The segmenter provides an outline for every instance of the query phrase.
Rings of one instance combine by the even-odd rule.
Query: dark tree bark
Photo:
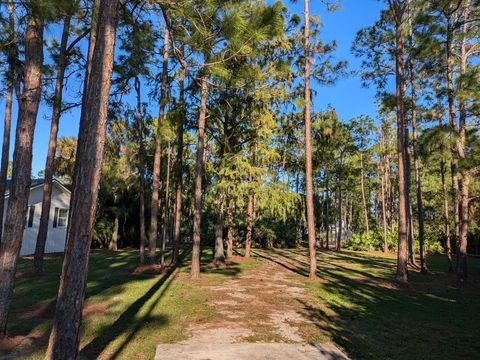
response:
[[[233,221],[234,201],[232,197],[230,195],[230,199],[228,200],[227,211],[227,237],[226,241],[227,247],[227,259],[232,258],[233,256]]]
[[[381,183],[381,189],[382,213],[383,235],[384,249],[384,253],[388,253],[387,228],[387,223],[386,210],[385,197],[386,199],[385,192],[385,179],[384,166],[382,166]]]
[[[250,258],[251,245],[253,228],[253,194],[248,194],[247,209],[247,227],[246,231],[245,250],[245,258]],[[249,180],[251,181],[251,175]]]
[[[15,281],[16,267],[23,237],[31,178],[32,150],[35,126],[41,95],[43,56],[43,32],[44,24],[43,19],[31,9],[29,9],[28,18],[28,23],[25,36],[25,58],[24,69],[23,92],[18,99],[19,103],[14,153],[13,158],[12,181],[2,240],[0,246],[0,335],[5,334],[9,308]]]
[[[340,251],[341,249],[342,229],[342,191],[341,185],[339,182],[338,195],[338,227],[337,234],[336,247],[336,251]]]
[[[225,257],[223,241],[223,235],[224,231],[223,227],[224,223],[224,211],[225,193],[223,189],[219,189],[217,193],[218,195],[217,212],[216,216],[217,216],[215,227],[215,242],[214,257],[213,262],[216,266],[225,264]]]
[[[52,112],[50,133],[45,168],[45,174],[44,178],[42,206],[40,221],[35,250],[33,269],[38,274],[43,273],[43,263],[46,243],[48,232],[48,227],[50,216],[51,200],[54,171],[54,165],[57,142],[57,137],[61,113],[65,70],[67,66],[67,47],[70,29],[71,16],[65,16],[63,30],[61,39],[59,56],[57,68],[57,76],[55,89],[54,102]]]
[[[145,246],[147,242],[146,230],[145,209],[145,154],[144,131],[144,124],[143,115],[141,107],[141,86],[139,77],[135,76],[135,87],[137,102],[136,124],[137,138],[139,147],[138,154],[138,164],[137,166],[139,174],[139,181],[140,185],[139,194],[139,218],[140,244],[139,248],[140,256],[140,265],[144,265],[145,261]]]
[[[7,71],[7,89],[5,101],[4,128],[2,148],[2,155],[0,169],[0,200],[5,198],[6,188],[6,183],[8,171],[9,156],[11,129],[12,107],[13,102],[14,78],[15,76],[14,71],[14,67],[11,63],[13,59],[9,58],[8,61],[9,63]],[[14,7],[13,0],[8,0],[10,40],[13,44],[15,37],[15,26]],[[4,207],[5,203],[3,200],[0,203],[0,244],[2,239],[3,227]]]
[[[470,184],[479,168],[469,169],[463,166],[460,172],[459,185],[459,193],[460,197],[457,201],[459,205],[460,214],[459,235],[457,274],[457,279],[461,282],[467,281],[468,272],[467,267],[468,228],[470,219],[469,204],[469,194]],[[460,48],[460,76],[458,84],[460,94],[464,89],[464,80],[462,77],[466,73],[468,64],[467,37],[471,23],[469,20],[471,1],[467,0],[463,12],[463,21]],[[459,97],[459,134],[456,146],[456,151],[461,162],[464,162],[467,156],[466,152],[467,136],[467,112],[465,98]]]
[[[397,123],[397,145],[398,167],[398,189],[399,193],[398,226],[398,242],[397,265],[396,280],[405,284],[408,280],[407,266],[408,254],[407,244],[408,230],[408,207],[406,183],[407,179],[406,174],[406,163],[407,159],[406,154],[405,123],[405,112],[404,107],[405,95],[404,91],[405,85],[404,43],[403,30],[405,3],[401,0],[389,0],[390,9],[395,22],[395,51],[396,85],[396,101]]]
[[[208,79],[207,75],[203,75],[201,82],[201,101],[199,110],[198,125],[198,138],[196,156],[195,179],[194,202],[193,242],[191,278],[195,279],[200,277],[200,252],[201,230],[202,193],[202,182],[204,170],[205,136],[205,127],[207,107],[208,87]]]
[[[167,27],[164,34],[164,35],[162,79],[160,97],[160,104],[159,115],[157,123],[157,133],[155,139],[155,151],[153,169],[152,189],[151,206],[150,231],[149,236],[149,250],[148,257],[150,263],[154,263],[156,255],[156,246],[158,235],[158,219],[159,203],[160,181],[161,142],[161,126],[165,113],[166,97],[168,74],[169,44],[169,32]]]
[[[87,86],[84,91],[74,175],[74,186],[70,205],[71,212],[67,235],[65,254],[56,305],[55,315],[45,358],[50,359],[61,359],[78,358],[79,334],[88,268],[88,260],[97,204],[99,183],[104,155],[104,150],[108,104],[114,56],[118,0],[101,0],[98,15],[98,23],[96,27],[96,40],[94,44],[90,43],[94,48]]]
[[[309,273],[309,277],[314,280],[317,276],[316,273],[317,269],[316,250],[315,245],[316,241],[315,232],[315,221],[313,197],[312,155],[311,136],[311,115],[310,110],[311,100],[310,77],[311,57],[310,59],[309,22],[309,0],[304,0],[304,14],[305,18],[304,35],[305,67],[305,107],[304,111],[305,121],[305,146],[306,168],[305,172],[306,182],[306,199],[307,217],[308,239],[310,260]]]
[[[119,221],[119,217],[117,212],[116,210],[118,209],[115,209],[114,222],[113,227],[112,236],[111,240],[109,244],[109,251],[113,251],[114,252],[118,250],[118,241]]]
[[[12,108],[13,86],[11,82],[8,84],[5,102],[4,131],[3,135],[2,154],[1,164],[0,171],[0,198],[5,200],[6,186],[7,176],[8,170],[9,156],[10,140],[11,124]],[[0,244],[1,242],[3,228],[4,206],[5,202],[0,200],[0,219],[3,223],[0,223]]]
[[[325,191],[326,195],[325,214],[325,218],[326,240],[325,248],[328,250],[329,249],[329,245],[330,225],[330,219],[329,215],[330,207],[330,202],[329,181],[329,173],[328,168],[325,168],[326,176],[326,187]]]
[[[177,133],[177,148],[176,171],[175,198],[175,207],[174,232],[173,236],[174,246],[172,258],[172,263],[178,262],[179,258],[179,251],[181,231],[182,215],[182,202],[183,180],[183,154],[184,140],[183,142],[185,116],[186,112],[185,105],[185,68],[182,67],[179,81],[180,89],[180,105],[181,113],[178,124]]]
[[[406,177],[405,182],[407,209],[408,238],[408,262],[413,268],[417,268],[414,244],[414,228],[413,209],[411,197],[411,166],[409,148],[409,134],[407,120],[405,120],[405,133],[404,137],[405,141],[405,157],[406,155],[405,167],[406,171],[405,172]]]
[[[162,271],[165,266],[165,258],[166,244],[169,240],[169,232],[168,230],[170,221],[170,185],[171,163],[171,146],[169,142],[167,150],[167,173],[165,187],[165,207],[163,223],[162,228],[163,226],[162,233],[162,244],[160,264]]]
[[[440,164],[440,170],[442,186],[444,207],[444,215],[445,237],[445,249],[447,258],[448,266],[448,271],[453,273],[452,252],[450,227],[449,210],[449,204],[448,197],[449,195],[447,190],[446,181],[446,166],[445,161],[442,160]]]

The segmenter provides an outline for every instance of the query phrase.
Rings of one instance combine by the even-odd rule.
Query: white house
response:
[[[66,230],[71,193],[67,188],[58,181],[54,179],[53,183],[50,214],[49,219],[48,232],[45,250],[46,253],[63,252],[65,247],[66,235]],[[43,179],[33,179],[31,185],[28,202],[27,218],[20,254],[22,256],[34,254],[40,220],[43,194]],[[5,212],[3,222],[5,221],[8,204],[9,194],[8,191],[5,197]],[[11,188],[9,180],[7,183],[7,189]]]

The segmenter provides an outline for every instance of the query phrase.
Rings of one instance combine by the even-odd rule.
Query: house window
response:
[[[55,212],[53,226],[55,228],[62,228],[67,226],[68,214],[68,209],[60,208],[55,207]]]
[[[29,206],[28,205],[27,212],[27,227],[29,228],[33,227],[33,223],[35,212],[35,206],[33,205]]]

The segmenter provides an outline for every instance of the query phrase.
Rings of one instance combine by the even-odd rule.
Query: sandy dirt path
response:
[[[260,265],[246,272],[227,279],[209,288],[217,295],[212,303],[206,305],[218,314],[212,322],[192,325],[188,330],[190,336],[187,340],[177,344],[162,344],[157,347],[156,359],[202,360],[247,359],[348,359],[332,344],[310,345],[305,342],[300,330],[301,326],[312,322],[302,311],[301,302],[305,303],[307,295],[302,277],[271,261],[262,260]]]

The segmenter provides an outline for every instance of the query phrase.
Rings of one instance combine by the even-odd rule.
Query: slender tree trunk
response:
[[[424,227],[423,193],[422,192],[422,180],[418,148],[417,123],[417,100],[415,80],[415,74],[413,46],[413,38],[412,17],[409,13],[410,37],[409,41],[410,43],[410,50],[409,63],[410,77],[411,99],[411,103],[412,107],[411,111],[412,129],[412,143],[413,151],[416,186],[417,207],[418,215],[418,230],[420,254],[420,264],[421,272],[424,273],[427,271],[426,262],[425,246]],[[410,0],[409,1],[409,8],[410,6]]]
[[[369,237],[369,228],[368,211],[365,192],[364,179],[364,171],[363,154],[364,153],[360,152],[360,159],[361,175],[360,180],[361,184],[362,202],[364,214],[365,228],[366,232],[366,236]]]
[[[4,126],[2,149],[2,155],[0,169],[0,199],[2,199],[0,202],[0,244],[2,240],[4,211],[6,186],[8,171],[11,129],[12,107],[13,101],[14,79],[15,75],[13,66],[10,59],[7,72],[7,89],[5,103]],[[15,26],[14,7],[13,0],[9,0],[8,4],[10,36],[10,41],[12,42],[16,41]]]
[[[217,220],[215,226],[215,246],[214,257],[213,261],[216,266],[225,264],[225,258],[223,242],[223,238],[224,210],[225,194],[223,189],[219,189],[218,191],[217,216]]]
[[[113,231],[111,240],[109,244],[109,250],[114,252],[118,250],[118,238],[119,222],[119,218],[117,214],[115,212]]]
[[[4,128],[2,150],[2,155],[0,173],[0,198],[5,200],[6,185],[8,169],[9,157],[10,140],[11,124],[12,106],[13,90],[13,86],[10,81],[8,85],[6,96],[6,101],[4,123]],[[0,203],[0,219],[3,223],[0,223],[0,244],[2,238],[3,228],[4,206],[5,202],[2,200]]]
[[[166,27],[164,35],[162,79],[160,97],[160,104],[159,115],[157,123],[157,133],[155,139],[155,150],[153,170],[152,189],[150,226],[149,241],[149,262],[154,264],[156,255],[156,246],[158,235],[158,219],[159,203],[160,181],[161,142],[161,126],[165,113],[166,97],[168,74],[169,44],[169,32]]]
[[[471,180],[471,174],[467,171],[462,173],[461,200],[461,215],[460,236],[459,249],[457,269],[457,277],[460,282],[463,282],[467,280],[468,271],[467,270],[467,257],[468,234],[469,212],[469,187]]]
[[[145,155],[144,132],[144,124],[141,100],[141,86],[138,74],[135,78],[135,87],[137,102],[136,127],[138,132],[137,139],[139,147],[138,152],[138,167],[140,188],[139,191],[139,220],[140,242],[139,246],[140,258],[140,265],[145,265],[145,246],[147,242],[146,230],[145,209]]]
[[[418,214],[418,223],[419,227],[418,230],[420,254],[420,268],[423,273],[427,272],[425,248],[424,225],[423,195],[422,190],[422,178],[421,173],[419,156],[418,149],[418,142],[416,118],[416,101],[415,86],[412,75],[411,85],[412,87],[412,128],[414,164],[415,171],[416,185],[417,208]]]
[[[70,29],[71,16],[65,16],[57,68],[57,76],[52,114],[50,132],[45,169],[45,174],[43,188],[43,194],[41,215],[35,250],[33,269],[35,273],[42,273],[45,248],[48,232],[49,217],[50,213],[54,170],[54,163],[57,144],[57,137],[60,117],[61,113],[64,77],[67,64],[67,46]]]
[[[309,0],[304,0],[304,14],[305,18],[304,35],[305,67],[305,123],[305,145],[306,167],[305,175],[306,179],[306,200],[307,216],[308,238],[310,261],[309,277],[312,279],[316,278],[317,265],[315,243],[315,222],[313,196],[312,156],[311,139],[311,115],[310,110],[311,100],[310,77],[310,71],[311,61],[310,57],[309,26]]]
[[[452,20],[448,18],[447,25],[447,31],[446,58],[447,66],[446,70],[447,90],[448,112],[450,125],[453,132],[458,132],[456,111],[455,104],[455,95],[453,74],[454,72],[454,52],[453,31]],[[460,194],[458,180],[458,168],[456,151],[456,147],[454,144],[451,149],[452,155],[451,165],[452,187],[453,193],[454,223],[456,252],[458,256],[460,233],[460,211],[459,204]]]
[[[467,256],[468,236],[469,214],[469,187],[473,176],[470,170],[463,167],[460,172],[461,176],[459,180],[460,199],[458,200],[460,212],[459,237],[457,272],[457,277],[460,282],[467,281]],[[463,19],[464,23],[462,27],[460,57],[460,67],[459,92],[462,92],[464,87],[464,81],[462,77],[466,74],[467,68],[467,34],[469,30],[469,16],[471,2],[467,0],[465,4],[465,9],[463,13]],[[462,97],[459,97],[459,136],[457,142],[457,151],[460,161],[464,162],[467,156],[465,149],[467,141],[467,129],[466,127],[467,113],[465,101]]]
[[[165,191],[165,207],[163,227],[162,236],[162,245],[161,258],[160,263],[162,271],[165,266],[165,260],[166,242],[168,242],[169,231],[168,231],[170,216],[170,184],[171,162],[171,146],[169,142],[168,146],[167,165],[167,173]]]
[[[408,138],[409,140],[407,120],[405,123],[405,154],[406,158],[405,165],[405,173],[406,177],[405,182],[407,210],[408,237],[408,262],[412,267],[417,268],[414,244],[414,227],[413,210],[411,198],[411,169],[410,162],[409,145]]]
[[[74,189],[72,194],[70,222],[68,226],[66,248],[56,305],[55,315],[45,359],[61,359],[78,358],[79,334],[87,275],[89,254],[97,204],[99,183],[104,155],[104,149],[108,103],[114,56],[118,1],[113,0],[101,0],[99,9],[96,41],[89,76],[88,85],[84,92],[74,176]]]
[[[248,194],[247,209],[247,227],[246,231],[245,252],[245,258],[250,258],[251,242],[252,238],[253,224],[253,194]],[[250,183],[251,181],[251,175],[250,177]]]
[[[230,196],[227,207],[227,242],[226,240],[227,248],[227,259],[232,258],[233,256],[233,209],[234,205],[233,198]]]
[[[449,216],[449,209],[448,196],[449,196],[446,185],[445,176],[446,170],[445,161],[442,160],[440,166],[441,180],[442,184],[442,188],[444,200],[444,213],[445,235],[446,239],[445,240],[445,245],[446,253],[448,264],[448,271],[453,272],[451,245],[450,223]]]
[[[329,219],[330,221],[329,213],[330,209],[329,208],[330,201],[329,184],[329,173],[327,168],[325,169],[326,173],[326,204],[325,208],[326,208],[325,214],[325,218],[326,238],[326,248],[328,251],[329,247],[329,242],[330,226]]]
[[[205,74],[201,80],[201,102],[199,110],[198,125],[198,138],[196,158],[195,179],[194,202],[194,212],[193,235],[193,245],[192,260],[191,277],[196,280],[200,275],[200,248],[201,226],[202,188],[202,182],[204,170],[205,135],[205,127],[207,107],[208,85],[208,78]]]
[[[185,115],[186,114],[185,103],[185,93],[184,89],[185,85],[185,68],[182,67],[179,80],[180,92],[180,102],[181,114],[178,121],[177,138],[176,180],[175,191],[175,208],[174,231],[173,237],[174,242],[174,246],[172,258],[172,263],[177,263],[179,259],[179,251],[181,231],[182,215],[182,202],[183,180],[183,153],[184,141],[183,143]]]
[[[336,251],[340,251],[341,249],[342,229],[342,192],[341,185],[339,182],[338,195],[338,227],[337,234]]]
[[[41,95],[43,56],[43,19],[34,14],[30,8],[25,38],[25,56],[23,93],[19,99],[19,105],[13,162],[12,181],[2,240],[0,244],[0,299],[0,336],[6,334],[6,327],[8,315],[15,279],[16,267],[23,237],[31,179],[32,147],[33,143],[35,126]]]
[[[408,232],[408,213],[406,165],[406,159],[405,119],[404,102],[405,98],[404,89],[405,83],[404,70],[404,49],[403,28],[404,6],[396,2],[391,2],[391,11],[395,21],[395,29],[396,45],[395,49],[396,77],[396,101],[397,123],[397,144],[398,166],[398,190],[399,194],[398,225],[398,242],[397,265],[396,280],[405,284],[408,280],[407,266],[408,254],[407,244]]]
[[[386,214],[385,193],[385,175],[383,172],[383,167],[382,165],[381,183],[382,209],[383,229],[383,231],[384,253],[388,253],[388,249],[387,230],[387,219]]]

